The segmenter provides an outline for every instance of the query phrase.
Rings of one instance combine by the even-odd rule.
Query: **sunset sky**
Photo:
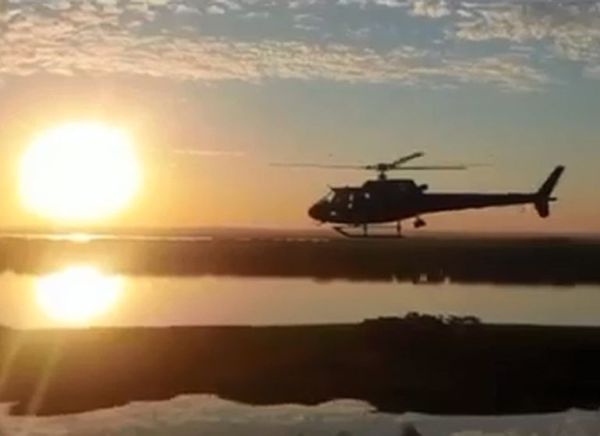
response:
[[[17,186],[19,159],[39,133],[70,121],[96,121],[127,131],[142,165],[142,183],[138,193],[125,210],[111,218],[84,224],[98,226],[251,226],[312,227],[305,210],[332,185],[361,183],[370,173],[269,167],[269,162],[371,163],[422,150],[429,154],[420,163],[486,162],[493,165],[460,173],[401,173],[430,184],[431,190],[454,191],[535,190],[557,163],[568,166],[551,219],[542,222],[533,211],[516,208],[434,216],[428,220],[432,230],[600,232],[600,198],[598,191],[600,152],[600,2],[399,0],[0,0],[0,227],[48,225],[54,223],[23,208]]]

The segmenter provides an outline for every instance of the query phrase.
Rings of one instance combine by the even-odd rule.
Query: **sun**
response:
[[[141,181],[140,166],[129,137],[124,131],[99,122],[74,122],[61,125],[41,133],[24,152],[19,166],[19,191],[21,200],[28,209],[40,215],[59,221],[87,221],[108,217],[124,209],[130,202],[139,189]]]
[[[70,267],[62,271],[54,273],[38,278],[35,283],[35,293],[37,304],[47,316],[62,323],[78,325],[83,324],[107,312],[115,304],[123,290],[122,280],[117,277],[106,276],[93,267],[83,265]]]

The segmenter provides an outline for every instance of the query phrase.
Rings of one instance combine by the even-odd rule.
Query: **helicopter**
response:
[[[422,215],[433,213],[481,208],[533,204],[539,216],[546,219],[550,214],[549,203],[557,200],[552,194],[565,168],[564,166],[557,166],[538,190],[534,192],[518,193],[429,193],[427,184],[417,184],[413,179],[389,179],[387,175],[389,171],[406,170],[416,171],[427,170],[464,170],[470,167],[466,165],[448,165],[408,166],[404,164],[425,156],[424,152],[416,152],[390,162],[362,165],[284,164],[273,164],[277,166],[310,167],[341,169],[357,169],[377,172],[377,178],[366,181],[360,186],[331,187],[328,194],[308,209],[308,216],[322,224],[334,224],[333,229],[346,237],[369,237],[369,226],[396,222],[395,237],[402,237],[402,220],[414,219],[413,225],[416,230],[427,225]],[[362,234],[351,234],[350,229],[362,228]]]

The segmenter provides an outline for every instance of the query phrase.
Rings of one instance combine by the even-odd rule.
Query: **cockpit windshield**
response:
[[[326,203],[331,203],[333,200],[336,194],[335,191],[331,190],[324,196],[323,196],[319,202]]]

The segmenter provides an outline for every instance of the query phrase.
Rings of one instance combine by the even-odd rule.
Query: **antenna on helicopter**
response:
[[[465,165],[439,165],[417,166],[405,166],[406,163],[425,156],[424,152],[417,152],[401,157],[391,162],[385,162],[363,165],[335,165],[311,163],[272,163],[271,166],[300,167],[327,168],[330,169],[356,169],[377,171],[379,180],[387,180],[387,171],[404,170],[464,170],[469,167]]]

